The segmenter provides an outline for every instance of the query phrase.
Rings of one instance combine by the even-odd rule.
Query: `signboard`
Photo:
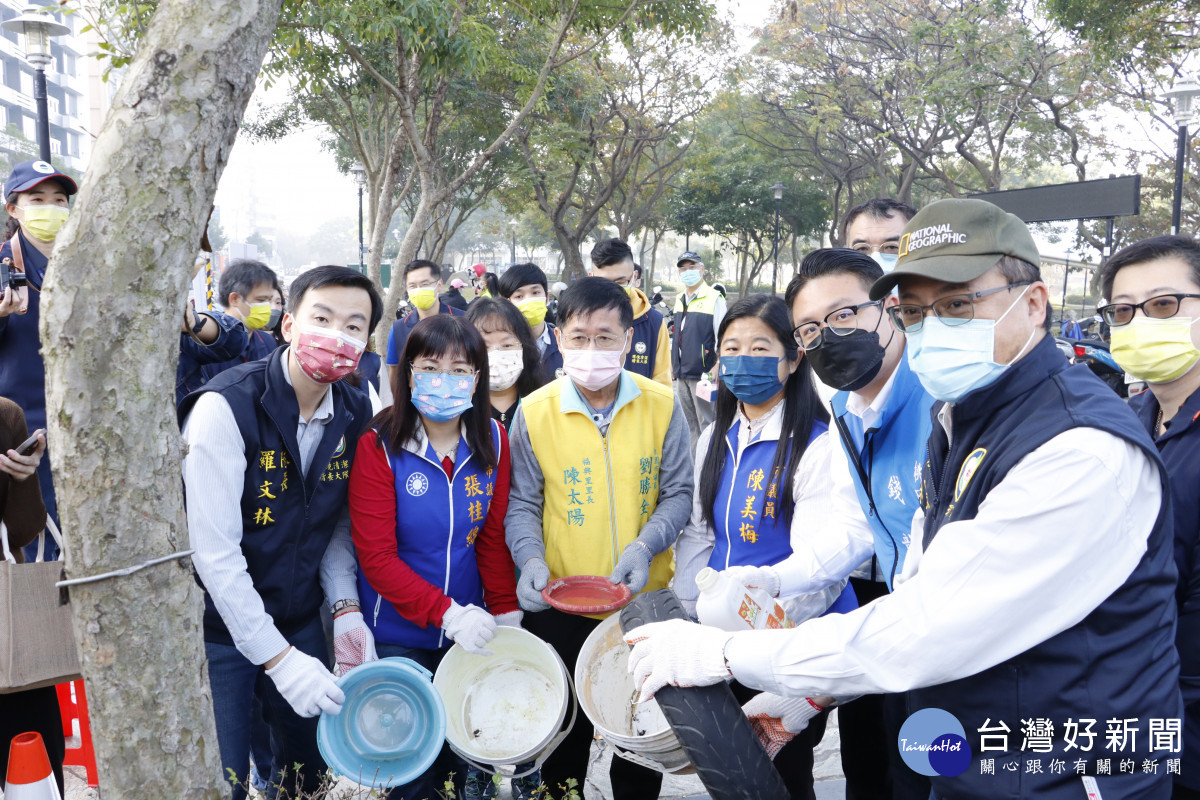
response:
[[[986,200],[1017,216],[1027,223],[1085,219],[1107,218],[1136,215],[1140,213],[1140,175],[1120,177],[969,195],[970,198]]]

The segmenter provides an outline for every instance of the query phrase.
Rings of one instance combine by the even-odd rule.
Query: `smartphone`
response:
[[[44,436],[46,433],[46,429],[38,429],[27,439],[15,448],[18,454],[23,455],[27,455],[36,449],[39,435]]]

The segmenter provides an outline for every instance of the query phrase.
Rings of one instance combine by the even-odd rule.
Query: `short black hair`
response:
[[[402,278],[406,281],[408,274],[419,269],[430,269],[434,280],[440,281],[442,277],[441,267],[434,262],[426,259],[415,259],[407,264],[404,269]]]
[[[593,267],[604,267],[619,263],[627,259],[632,260],[633,254],[628,244],[619,238],[608,238],[598,241],[591,251],[590,256]]]
[[[639,279],[641,279],[643,275],[643,270],[641,265],[635,262],[634,265],[634,275]]]
[[[300,306],[307,291],[328,286],[343,286],[363,289],[369,294],[371,305],[371,316],[368,332],[374,331],[383,315],[383,302],[372,281],[357,270],[338,265],[326,265],[312,268],[302,273],[292,282],[287,300],[287,311],[294,315]]]
[[[497,287],[500,297],[507,299],[516,291],[525,286],[535,284],[542,286],[543,290],[548,292],[548,279],[543,270],[533,263],[520,263],[510,266],[498,279]]]
[[[827,275],[842,274],[854,275],[867,290],[884,274],[879,264],[869,256],[861,252],[847,248],[821,248],[806,255],[797,269],[785,292],[785,302],[790,310],[795,298],[808,282]]]
[[[557,310],[557,326],[562,329],[573,316],[586,315],[602,310],[611,309],[618,310],[622,328],[629,329],[633,324],[633,309],[629,296],[624,288],[609,280],[597,277],[586,277],[573,282],[561,293]]]
[[[263,262],[249,259],[235,259],[228,264],[221,275],[219,286],[219,300],[223,306],[228,307],[230,294],[237,293],[244,298],[260,285],[267,284],[274,288],[279,286],[279,281],[275,272]]]
[[[1200,242],[1188,236],[1180,235],[1161,235],[1142,240],[1124,247],[1111,256],[1101,270],[1100,276],[1103,298],[1111,300],[1112,289],[1116,273],[1126,266],[1171,257],[1177,257],[1186,263],[1191,271],[1193,281],[1200,286]]]
[[[874,198],[850,209],[846,214],[841,227],[842,237],[845,241],[849,225],[856,219],[864,214],[876,219],[887,219],[896,214],[903,216],[906,221],[912,219],[918,211],[910,204],[890,198]]]

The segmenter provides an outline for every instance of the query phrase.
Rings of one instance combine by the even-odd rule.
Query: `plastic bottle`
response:
[[[765,590],[746,587],[725,573],[706,567],[700,571],[695,580],[700,591],[696,605],[696,612],[700,623],[735,632],[750,629],[779,629],[795,627],[795,623],[789,619],[783,607]]]

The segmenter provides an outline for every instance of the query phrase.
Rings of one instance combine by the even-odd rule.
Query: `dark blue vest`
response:
[[[1172,558],[1169,492],[1159,456],[1128,406],[1086,368],[1070,367],[1049,336],[990,385],[970,393],[952,407],[952,445],[940,424],[933,424],[922,482],[922,506],[925,512],[924,545],[926,551],[947,523],[975,518],[979,505],[1021,459],[1062,432],[1079,427],[1099,428],[1140,447],[1163,477],[1164,499],[1144,555],[1124,584],[1079,623],[1010,660],[967,678],[908,692],[909,712],[934,706],[955,715],[965,728],[974,757],[966,772],[957,778],[932,777],[933,793],[940,798],[1048,798],[1074,800],[1086,797],[1073,763],[1080,758],[1088,760],[1087,774],[1096,775],[1096,758],[1112,758],[1112,777],[1098,777],[1102,795],[1120,798],[1169,798],[1172,778],[1165,774],[1165,761],[1179,753],[1150,752],[1149,719],[1181,719],[1182,707],[1178,688],[1179,662],[1174,646],[1176,573]],[[1041,717],[1054,722],[1051,751],[1022,753],[1022,721]],[[1095,745],[1089,753],[1065,749],[1064,722],[1094,718]],[[1135,742],[1120,752],[1106,752],[1106,720],[1137,719]],[[1002,722],[1010,728],[1007,750],[981,753],[981,729],[989,719],[991,728]],[[1132,774],[1118,774],[1121,759],[1133,759],[1137,767]],[[1145,759],[1160,760],[1157,775],[1141,771]],[[994,759],[994,774],[981,774],[981,757]],[[1053,758],[1063,760],[1069,767],[1058,774],[1047,768]],[[1032,758],[1042,761],[1041,773],[1026,772]],[[1056,531],[1046,530],[1046,547],[1052,547]],[[1053,493],[1054,485],[1039,488]]]
[[[245,444],[246,468],[241,503],[243,530],[241,549],[255,587],[273,621],[285,638],[314,619],[324,599],[318,570],[337,522],[346,507],[348,479],[357,441],[372,416],[367,395],[339,382],[332,385],[334,412],[315,451],[307,477],[301,475],[299,450],[296,433],[300,414],[295,394],[282,375],[287,348],[279,348],[267,358],[230,368],[187,397],[180,406],[180,425],[201,393],[216,391],[229,403]],[[206,592],[204,621],[206,641],[231,644],[233,640]]]
[[[255,361],[265,358],[279,349],[279,345],[269,331],[258,329],[250,329],[245,347],[239,355],[232,359],[217,363],[205,364],[201,369],[204,381],[210,381],[218,375],[231,368],[247,362]]]
[[[651,307],[647,312],[635,320],[632,329],[632,345],[626,359],[625,369],[653,380],[660,333],[663,323],[662,313]]]
[[[554,326],[546,322],[549,340],[542,355],[542,363],[546,380],[551,381],[563,375],[563,358],[554,331]]]
[[[476,559],[475,541],[484,526],[493,496],[496,477],[494,468],[482,469],[473,456],[465,440],[460,437],[452,479],[448,477],[431,445],[427,443],[424,454],[418,455],[406,450],[387,454],[394,474],[397,507],[396,539],[398,558],[425,580],[462,605],[472,604],[485,608],[483,588]],[[453,645],[440,628],[423,628],[405,618],[371,586],[360,569],[358,577],[359,594],[376,641],[415,648],[440,649]],[[494,445],[499,455],[501,445],[498,424],[492,420]]]

